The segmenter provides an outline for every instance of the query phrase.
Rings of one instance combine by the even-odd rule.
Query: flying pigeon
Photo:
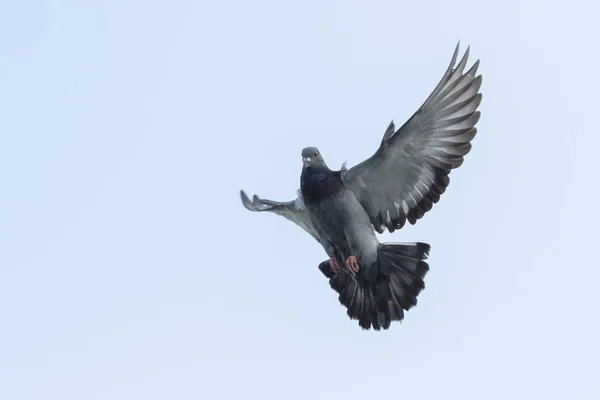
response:
[[[450,171],[462,165],[465,155],[470,151],[480,113],[477,109],[481,102],[481,75],[476,75],[479,64],[479,59],[465,72],[470,47],[456,66],[459,44],[457,44],[451,63],[437,86],[416,113],[400,128],[396,129],[393,121],[389,124],[378,149],[370,158],[348,170],[344,164],[339,171],[330,170],[317,147],[307,147],[301,152],[303,165],[298,196],[294,201],[281,202],[262,199],[255,195],[250,199],[244,191],[240,192],[243,205],[250,211],[269,211],[280,215],[300,226],[322,245],[329,258],[317,267],[328,278],[331,288],[337,292],[340,303],[347,308],[347,315],[364,329],[389,330],[392,321],[402,321],[406,312],[417,304],[417,297],[424,288],[424,278],[429,269],[427,259],[431,245],[424,243],[379,243],[376,233],[399,230],[408,222],[413,225],[437,203],[449,184]]]

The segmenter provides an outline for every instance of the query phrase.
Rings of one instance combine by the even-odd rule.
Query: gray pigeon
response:
[[[470,151],[480,113],[477,109],[481,101],[481,75],[476,75],[479,60],[465,73],[469,51],[469,47],[457,66],[458,44],[450,65],[437,86],[417,112],[397,131],[392,121],[385,132],[381,144],[373,156],[352,168],[333,171],[326,164],[320,151],[313,146],[302,150],[303,165],[298,196],[294,201],[280,202],[262,199],[255,195],[252,200],[241,190],[243,205],[250,211],[270,211],[285,217],[303,228],[321,244],[330,259],[322,262],[318,267],[329,280],[330,285],[339,295],[339,302],[347,308],[347,315],[365,329],[388,329],[393,321],[402,321],[405,312],[417,304],[417,296],[424,288],[424,278],[430,267],[426,262],[430,248],[427,243],[380,243],[374,232],[383,233],[386,228],[391,232],[400,229],[408,222],[413,225],[438,202],[449,183],[449,173],[463,163],[463,157]]]

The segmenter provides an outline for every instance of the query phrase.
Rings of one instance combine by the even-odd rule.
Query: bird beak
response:
[[[309,164],[311,160],[311,157],[303,157],[302,159],[303,163],[305,166]]]

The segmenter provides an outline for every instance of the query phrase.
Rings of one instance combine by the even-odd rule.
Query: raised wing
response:
[[[305,209],[303,199],[300,192],[297,199],[286,202],[278,202],[264,199],[260,199],[257,195],[254,195],[252,201],[250,199],[242,189],[240,192],[243,204],[248,210],[258,212],[267,211],[275,213],[284,217],[301,227],[320,243],[319,237],[314,229]]]
[[[482,96],[479,92],[482,81],[481,75],[476,76],[479,60],[464,74],[469,52],[469,47],[455,69],[459,46],[457,45],[450,65],[438,85],[421,107],[400,129],[396,130],[392,120],[385,133],[379,148],[372,157],[348,170],[342,169],[342,178],[346,187],[352,191],[368,213],[375,229],[381,234],[386,228],[391,232],[403,227],[407,221],[413,224],[437,203],[449,184],[449,172],[463,164],[463,158],[471,149],[470,141],[475,137],[477,130],[475,126],[480,117],[479,106]]]

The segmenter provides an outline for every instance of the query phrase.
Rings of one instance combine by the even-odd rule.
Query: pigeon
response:
[[[412,226],[437,204],[449,184],[449,173],[463,164],[464,156],[471,151],[471,142],[477,132],[476,125],[480,118],[482,76],[477,74],[479,59],[465,72],[470,50],[469,46],[457,65],[458,43],[449,66],[435,89],[412,117],[397,130],[392,119],[384,134],[378,149],[371,157],[349,169],[343,164],[340,170],[330,170],[322,154],[315,146],[302,149],[302,170],[297,198],[287,203],[263,199],[255,195],[250,199],[242,189],[240,193],[243,205],[250,211],[275,213],[288,219],[304,229],[322,246],[329,259],[319,264],[318,268],[325,275],[351,320],[356,320],[363,330],[388,330],[394,321],[403,321],[405,312],[417,305],[417,297],[425,287],[424,278],[429,270],[428,259],[430,245],[426,243],[380,243],[376,235],[387,230],[391,233],[404,227],[408,221]]]

